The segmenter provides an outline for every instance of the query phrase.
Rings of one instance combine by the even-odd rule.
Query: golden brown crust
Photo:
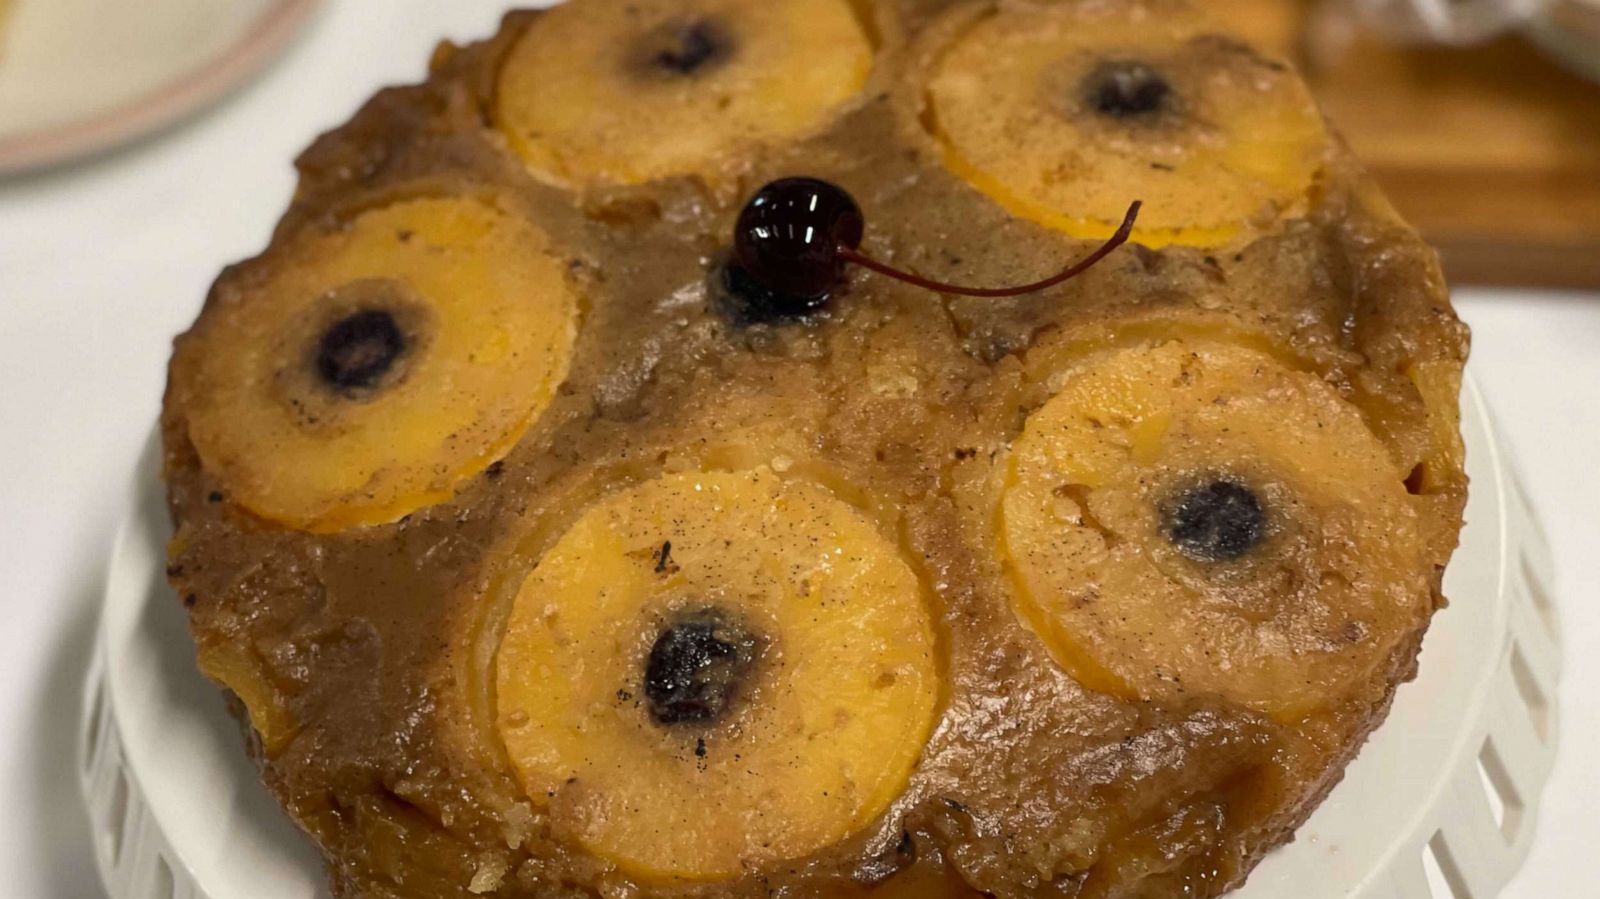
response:
[[[1459,376],[1468,336],[1450,308],[1434,253],[1386,207],[1342,146],[1331,146],[1316,208],[1244,246],[1128,250],[1050,294],[997,301],[942,297],[857,272],[829,311],[802,325],[736,324],[723,315],[706,266],[722,257],[740,196],[772,177],[803,173],[845,185],[867,211],[869,252],[932,277],[979,284],[1009,284],[1046,274],[1085,245],[1009,214],[944,168],[921,123],[920,92],[891,89],[925,66],[928,36],[963,3],[903,0],[870,4],[884,37],[867,97],[817,138],[751,152],[730,184],[709,190],[691,178],[571,194],[531,178],[491,121],[497,66],[538,13],[511,13],[500,35],[469,48],[440,48],[426,84],[386,90],[299,158],[300,187],[268,250],[222,274],[200,318],[204,323],[295,259],[286,251],[300,236],[337,230],[360,210],[402,197],[484,191],[515,197],[548,231],[586,304],[566,383],[508,456],[443,502],[386,525],[313,535],[267,523],[237,506],[188,438],[199,330],[178,338],[162,419],[170,510],[178,526],[169,571],[211,672],[246,700],[267,785],[327,854],[337,896],[377,899],[586,896],[758,897],[792,886],[802,895],[888,895],[912,882],[1011,897],[1215,896],[1239,884],[1264,853],[1287,840],[1332,787],[1415,667],[1426,615],[1372,680],[1301,721],[1285,725],[1213,697],[1139,703],[1089,691],[1064,674],[1011,610],[1003,571],[988,549],[991,474],[1025,421],[1053,392],[1050,377],[1082,349],[1180,335],[1248,343],[1324,380],[1355,405],[1403,474],[1433,464],[1413,485],[1434,596],[1460,526],[1466,484],[1436,425],[1454,412],[1426,399],[1411,375],[1421,363]],[[868,829],[814,855],[717,883],[642,883],[573,845],[520,790],[495,729],[489,667],[515,588],[564,527],[596,496],[670,470],[759,466],[781,457],[819,459],[884,513],[936,598],[947,682],[943,714],[903,795]]]

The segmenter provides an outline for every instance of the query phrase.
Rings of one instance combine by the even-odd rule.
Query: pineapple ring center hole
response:
[[[665,76],[672,79],[700,75],[720,67],[732,59],[737,48],[732,31],[725,23],[713,16],[698,19],[670,21],[652,28],[638,39],[636,56],[641,74],[659,78]]]
[[[1118,120],[1149,121],[1176,111],[1178,98],[1168,78],[1152,66],[1135,60],[1110,60],[1099,65],[1085,77],[1080,87],[1084,102],[1094,112]]]
[[[1267,516],[1262,502],[1255,491],[1239,479],[1226,475],[1203,478],[1169,496],[1160,509],[1163,532],[1181,554],[1197,562],[1213,563],[1238,561],[1262,543],[1267,533]]]
[[[319,375],[331,386],[337,389],[370,388],[393,368],[406,351],[409,342],[390,313],[380,309],[367,309],[346,317],[325,332],[319,344],[316,363]]]
[[[321,306],[329,311],[311,349],[309,364],[317,383],[340,398],[366,400],[399,382],[426,342],[427,313],[420,302],[404,284],[390,279],[366,279],[333,289],[324,298]]]
[[[718,724],[744,695],[764,643],[742,620],[717,607],[702,607],[673,613],[661,625],[645,661],[644,690],[650,719],[665,727]]]

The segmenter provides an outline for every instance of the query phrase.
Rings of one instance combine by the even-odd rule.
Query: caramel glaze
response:
[[[446,502],[391,525],[320,536],[288,531],[248,516],[202,467],[186,435],[187,374],[201,346],[193,334],[178,339],[162,421],[175,539],[171,576],[199,639],[246,646],[292,729],[271,753],[254,744],[267,785],[326,852],[339,897],[466,897],[476,876],[506,897],[971,895],[971,886],[1001,896],[1214,896],[1238,884],[1264,852],[1285,841],[1328,791],[1413,670],[1426,620],[1365,689],[1291,727],[1201,696],[1173,704],[1131,703],[1086,691],[1061,672],[1013,614],[987,540],[989,472],[1028,414],[1048,398],[1052,354],[1079,341],[1119,341],[1184,329],[1257,336],[1294,365],[1319,373],[1359,407],[1406,472],[1425,457],[1427,411],[1403,372],[1418,360],[1463,362],[1468,336],[1450,309],[1434,254],[1385,207],[1342,147],[1332,148],[1316,211],[1247,246],[1222,250],[1127,248],[1080,278],[1038,295],[1003,300],[948,299],[856,270],[829,309],[804,323],[735,325],[720,313],[706,274],[722,258],[742,193],[774,177],[805,173],[841,184],[861,202],[869,223],[865,249],[899,266],[960,283],[1008,285],[1055,271],[1080,245],[1006,213],[945,170],[920,124],[916,74],[928,64],[931,44],[917,36],[946,2],[902,0],[876,9],[882,56],[865,97],[820,137],[750,156],[731,183],[712,190],[686,180],[574,196],[532,181],[489,122],[496,63],[537,13],[512,13],[500,36],[468,48],[441,47],[427,84],[382,91],[348,125],[321,138],[299,159],[300,187],[270,249],[220,278],[201,317],[216,316],[258,277],[294,262],[282,249],[290,234],[337,228],[357,210],[407,191],[518,193],[555,238],[587,303],[570,376],[552,406],[507,458]],[[822,853],[718,884],[637,884],[552,835],[536,805],[520,795],[492,726],[489,667],[507,592],[587,498],[680,460],[714,458],[719,435],[777,421],[797,445],[896,515],[900,537],[937,599],[948,675],[944,714],[904,795],[866,832]],[[1438,471],[1435,491],[1416,497],[1439,573],[1453,547],[1466,491],[1460,471]]]

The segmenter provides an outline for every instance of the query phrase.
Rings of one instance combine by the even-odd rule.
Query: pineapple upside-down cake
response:
[[[264,254],[227,270],[174,352],[163,420],[171,514],[170,578],[188,610],[202,671],[229,692],[269,788],[324,852],[337,895],[373,899],[589,897],[1210,897],[1232,889],[1319,804],[1413,670],[1466,499],[1456,403],[1467,336],[1448,303],[1435,258],[1353,162],[1294,73],[1180,0],[577,0],[549,11],[516,13],[485,43],[439,49],[425,84],[385,91],[303,154],[296,197]]]

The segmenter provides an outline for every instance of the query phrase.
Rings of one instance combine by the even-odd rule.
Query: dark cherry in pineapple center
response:
[[[847,260],[841,250],[856,250],[864,237],[865,220],[859,206],[846,191],[826,181],[805,177],[779,179],[764,186],[747,202],[737,221],[734,237],[734,253],[737,264],[757,282],[771,290],[803,300],[822,300],[843,280]]]
[[[676,79],[701,75],[719,67],[734,55],[735,43],[731,31],[715,18],[701,18],[693,20],[668,22],[642,36],[638,51],[640,59],[650,73]]]
[[[772,181],[757,191],[742,209],[735,226],[729,286],[736,292],[762,295],[745,298],[778,316],[801,315],[821,307],[844,280],[847,265],[856,264],[882,275],[936,292],[979,297],[1013,297],[1049,288],[1081,274],[1128,240],[1142,203],[1134,201],[1116,232],[1096,251],[1050,278],[1016,287],[990,289],[967,287],[933,280],[889,266],[859,251],[865,232],[865,218],[858,204],[845,189],[824,180],[806,177],[791,177]]]
[[[318,374],[329,387],[345,392],[366,390],[376,386],[391,370],[406,351],[408,342],[405,334],[390,312],[379,309],[370,309],[356,312],[336,322],[324,333],[316,349],[315,364]]]
[[[1243,557],[1266,538],[1267,515],[1256,493],[1240,481],[1225,477],[1192,486],[1172,499],[1164,512],[1166,535],[1183,555],[1200,562],[1233,562]]]
[[[724,716],[737,697],[754,664],[759,644],[742,626],[721,611],[713,608],[677,614],[659,630],[646,659],[644,689],[650,717],[660,725],[671,726],[715,723]]]
[[[1118,119],[1142,119],[1156,116],[1172,107],[1174,100],[1174,93],[1170,83],[1160,72],[1145,64],[1133,61],[1112,61],[1097,67],[1085,80],[1084,89],[1088,104],[1098,113]]]

